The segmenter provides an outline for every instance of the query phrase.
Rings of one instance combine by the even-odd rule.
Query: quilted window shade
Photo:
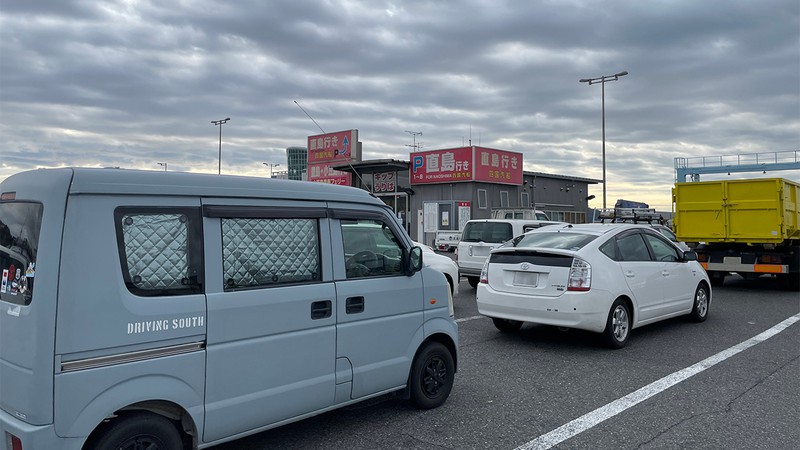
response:
[[[163,289],[180,289],[188,279],[189,259],[187,250],[188,234],[187,217],[182,214],[129,214],[122,217],[122,231],[124,242],[124,251],[130,280],[136,288],[148,290]]]
[[[312,282],[321,280],[320,249],[317,219],[253,219],[236,218],[222,219],[223,271],[225,289],[248,288],[290,283]]]

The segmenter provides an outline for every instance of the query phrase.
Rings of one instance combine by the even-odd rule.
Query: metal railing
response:
[[[783,170],[800,168],[800,150],[793,151],[771,152],[713,156],[693,157],[688,158],[682,157],[674,157],[674,164],[677,181],[684,181],[686,175],[692,175],[694,180],[701,173],[722,173],[728,171]]]

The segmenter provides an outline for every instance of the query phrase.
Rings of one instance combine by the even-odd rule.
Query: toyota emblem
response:
[[[529,268],[530,267],[528,263],[522,263],[520,267],[521,269],[527,271]]]

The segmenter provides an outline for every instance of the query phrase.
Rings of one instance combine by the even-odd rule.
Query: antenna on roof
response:
[[[320,130],[322,133],[326,133],[322,128],[304,108],[295,100],[294,102],[312,121]],[[362,185],[366,185],[366,184],[360,174],[358,173],[349,160],[346,161],[353,172],[353,174],[361,181]],[[358,142],[350,144],[356,146],[358,146]]]
[[[304,108],[296,101],[293,102],[305,113],[320,130],[322,133],[326,133],[325,132],[322,128]]]

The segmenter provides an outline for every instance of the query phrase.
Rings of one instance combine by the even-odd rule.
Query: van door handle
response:
[[[319,301],[311,303],[311,316],[312,320],[316,320],[331,317],[332,313],[332,301],[328,300],[323,301]]]
[[[360,313],[364,311],[364,296],[357,296],[355,297],[350,297],[346,299],[346,314],[351,314]]]

